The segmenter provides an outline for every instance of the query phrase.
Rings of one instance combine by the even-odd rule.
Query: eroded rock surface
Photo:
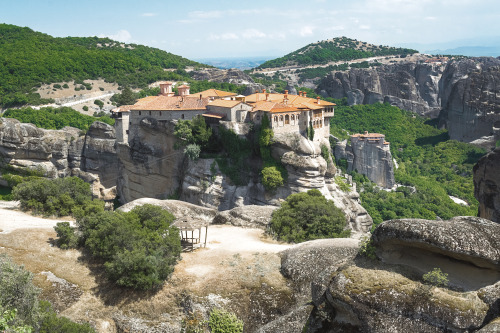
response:
[[[479,203],[479,216],[496,222],[500,222],[500,152],[500,148],[496,148],[496,149],[480,159],[473,169],[474,177],[474,194]]]
[[[17,120],[8,118],[0,118],[0,164],[7,165],[16,168],[30,168],[42,171],[47,177],[52,178],[71,176],[78,176],[93,184],[94,193],[100,197],[108,199],[114,197],[114,188],[118,174],[118,160],[115,149],[115,132],[113,127],[101,122],[94,122],[86,134],[76,128],[66,127],[60,130],[46,130],[27,123],[22,123]]]
[[[266,206],[249,205],[245,206],[237,207],[230,210],[218,212],[213,221],[214,224],[230,224],[236,226],[266,229],[270,222],[272,213],[278,208],[275,206]]]
[[[450,274],[450,285],[466,290],[475,290],[494,283],[500,279],[500,225],[485,219],[474,217],[456,217],[447,221],[440,221],[411,219],[389,220],[378,226],[373,235],[374,242],[378,249],[377,254],[385,263],[402,264],[412,268],[420,275],[432,270],[435,266]]]

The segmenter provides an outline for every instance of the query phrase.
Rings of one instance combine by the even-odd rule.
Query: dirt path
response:
[[[138,292],[117,288],[103,277],[103,270],[100,264],[90,261],[78,250],[62,250],[52,245],[56,235],[52,226],[65,219],[49,219],[32,216],[15,210],[16,203],[0,201],[0,253],[6,253],[35,274],[35,283],[43,289],[42,296],[54,303],[55,308],[63,315],[77,321],[91,321],[100,332],[116,332],[116,316],[131,322],[147,322],[150,327],[165,321],[175,325],[179,324],[184,317],[186,304],[191,304],[200,313],[213,306],[222,306],[255,323],[263,323],[272,320],[293,303],[293,295],[287,282],[280,272],[280,258],[278,253],[292,245],[279,243],[265,237],[261,229],[248,229],[225,225],[211,225],[208,229],[207,247],[183,254],[172,275],[158,292],[150,293]]]

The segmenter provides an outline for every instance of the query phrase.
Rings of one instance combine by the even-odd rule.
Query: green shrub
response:
[[[209,322],[209,326],[212,333],[243,333],[243,322],[234,314],[221,309],[214,308],[210,313]]]
[[[59,84],[54,84],[53,87],[57,89],[61,89],[61,85]]]
[[[153,289],[160,286],[172,272],[175,264],[180,256],[181,248],[179,230],[171,225],[174,219],[173,215],[159,207],[151,205],[144,205],[135,208],[129,212],[100,212],[96,214],[87,215],[77,220],[82,236],[81,241],[92,255],[103,260],[106,273],[109,279],[118,285],[143,290]]]
[[[68,89],[69,87],[69,86],[66,82],[65,85],[64,83],[62,87],[65,89]]]
[[[17,313],[17,309],[11,309],[13,310],[8,310],[1,312],[0,310],[0,330],[3,332],[27,333],[31,333],[32,331],[32,327],[28,325],[16,325],[12,326],[10,323],[14,321],[16,318]]]
[[[62,316],[58,317],[52,306],[49,302],[45,301],[40,301],[40,310],[42,314],[42,320],[41,320],[39,333],[95,333],[95,330],[87,323],[80,324],[74,322],[67,318]]]
[[[100,109],[102,109],[104,105],[104,102],[100,100],[94,100],[94,104],[99,106]]]
[[[201,147],[195,144],[190,144],[186,146],[183,153],[187,155],[189,159],[193,160],[193,161],[198,159],[201,151]]]
[[[75,232],[75,228],[70,226],[69,222],[58,222],[54,228],[57,234],[58,239],[56,241],[57,246],[61,248],[61,249],[76,248],[78,244],[78,238]]]
[[[99,200],[92,200],[90,185],[79,178],[75,177],[65,177],[67,178],[48,179],[44,178],[32,179],[19,184],[15,186],[12,193],[14,200],[19,200],[21,209],[26,210],[31,210],[35,213],[60,216],[72,215],[78,217],[89,212],[104,210],[104,202]]]
[[[270,225],[270,233],[278,239],[284,241],[297,243],[309,240],[324,238],[331,238],[348,237],[350,234],[350,230],[344,230],[346,223],[346,217],[342,211],[335,206],[333,202],[328,200],[322,195],[320,191],[314,189],[303,193],[292,194],[284,201],[279,209],[273,212]]]
[[[272,191],[279,187],[283,185],[283,179],[280,172],[274,166],[272,167],[266,167],[262,170],[261,175],[262,173],[262,183],[266,190],[268,191]]]
[[[370,237],[363,237],[361,240],[360,245],[360,249],[359,254],[366,257],[370,259],[376,259],[376,249]]]
[[[345,182],[345,180],[340,176],[335,176],[335,183],[339,186],[340,190],[344,192],[348,192],[351,190],[351,186]]]
[[[328,147],[324,144],[322,144],[321,147],[321,155],[325,160],[327,163],[328,165],[330,162],[330,151]]]
[[[445,287],[447,286],[449,282],[447,273],[443,273],[440,268],[434,268],[433,270],[423,275],[423,281],[427,283],[437,287]]]
[[[88,106],[85,105],[85,107],[84,105],[82,109],[85,111],[88,111],[89,110]]]

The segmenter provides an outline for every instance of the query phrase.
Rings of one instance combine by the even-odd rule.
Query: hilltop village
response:
[[[123,106],[115,110],[117,137],[117,142],[128,142],[129,128],[138,124],[144,116],[152,117],[160,121],[175,120],[190,120],[199,115],[203,116],[207,124],[217,124],[223,121],[238,123],[249,123],[260,124],[263,117],[267,116],[270,121],[271,127],[275,133],[296,133],[306,136],[308,126],[314,128],[314,142],[324,138],[328,138],[330,132],[329,119],[334,116],[334,104],[317,98],[309,98],[306,93],[301,91],[298,95],[289,94],[287,90],[282,94],[278,93],[269,93],[264,89],[260,92],[245,96],[213,89],[191,94],[187,85],[178,86],[178,96],[173,93],[172,82],[161,82],[159,95],[146,97],[139,100],[133,105]]]

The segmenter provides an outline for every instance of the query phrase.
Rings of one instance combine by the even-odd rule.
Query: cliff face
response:
[[[424,116],[436,117],[441,109],[441,102],[438,87],[438,83],[444,70],[443,65],[431,64],[400,63],[392,65],[384,65],[371,69],[353,69],[343,72],[333,72],[322,79],[317,89],[321,94],[335,98],[347,98],[350,105],[359,104],[370,104],[378,102],[385,102]]]
[[[451,139],[473,143],[485,147],[493,147],[500,136],[500,60],[492,58],[466,59],[458,62],[452,62],[446,69],[440,84],[443,104],[443,110],[440,116],[440,121],[448,128]]]
[[[498,171],[500,170],[500,147],[480,159],[473,169],[474,183],[474,193],[476,198],[479,202],[479,216],[496,222],[500,222],[500,175]]]
[[[0,165],[9,165],[15,168],[27,167],[39,169],[51,178],[70,176],[78,176],[94,184],[95,195],[111,199],[114,195],[106,189],[115,187],[118,167],[118,161],[115,150],[115,133],[113,127],[100,122],[94,122],[86,135],[81,135],[81,131],[75,128],[67,127],[61,130],[47,130],[38,128],[31,124],[21,123],[15,119],[5,118],[0,118]]]
[[[377,102],[384,102],[421,115],[434,118],[439,115],[441,125],[448,128],[451,139],[472,143],[485,147],[493,147],[496,141],[500,139],[500,59],[484,57],[450,61],[446,65],[436,64],[427,64],[403,63],[379,66],[373,69],[353,69],[342,72],[333,72],[323,78],[316,90],[323,95],[338,98],[346,97],[350,105],[359,104],[369,104]]]
[[[321,156],[320,143],[313,143],[300,136],[276,135],[275,142],[271,148],[273,156],[280,158],[288,171],[288,181],[273,193],[267,193],[259,180],[259,175],[256,171],[250,175],[246,186],[235,186],[229,178],[220,171],[215,159],[200,159],[193,161],[186,159],[181,149],[174,149],[176,139],[173,134],[174,122],[157,122],[150,118],[144,118],[138,127],[130,130],[130,136],[134,139],[128,144],[118,144],[118,153],[121,163],[118,185],[118,194],[123,202],[131,201],[142,197],[165,198],[177,191],[181,200],[222,211],[247,205],[272,205],[276,206],[290,194],[316,188],[346,213],[350,228],[355,232],[367,232],[371,227],[373,221],[359,202],[359,195],[356,191],[343,192],[335,182],[334,176],[336,170],[332,160],[326,161]],[[325,140],[324,144],[329,146],[329,142]]]
[[[337,159],[346,159],[348,164],[348,171],[356,170],[359,173],[365,175],[373,182],[382,187],[392,189],[395,184],[394,171],[392,155],[390,151],[389,144],[385,144],[384,137],[381,142],[368,142],[367,140],[351,139],[351,145],[347,145],[347,140],[342,141],[337,143],[335,147],[335,155]]]

